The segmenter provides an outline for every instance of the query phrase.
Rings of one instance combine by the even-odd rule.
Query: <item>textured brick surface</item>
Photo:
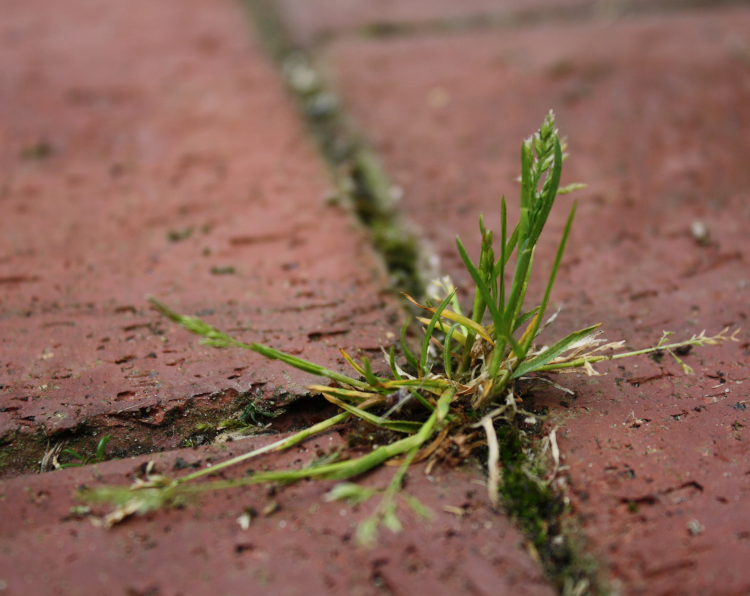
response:
[[[372,551],[353,546],[357,524],[373,511],[378,499],[356,508],[321,500],[330,483],[308,482],[288,487],[260,486],[209,494],[178,509],[154,512],[106,531],[71,513],[77,486],[129,485],[151,460],[159,473],[176,476],[246,451],[272,439],[260,438],[171,452],[213,410],[232,414],[244,400],[261,397],[276,407],[303,395],[311,378],[249,354],[201,348],[193,338],[145,307],[144,294],[152,293],[185,313],[196,314],[247,341],[262,341],[336,369],[342,365],[336,346],[378,354],[401,313],[383,289],[384,277],[363,230],[355,229],[352,214],[324,205],[329,183],[271,66],[252,44],[240,6],[204,0],[116,3],[88,0],[60,3],[35,0],[0,5],[0,142],[0,404],[0,466],[0,593],[12,595],[370,594],[393,593],[552,595],[551,589],[507,517],[490,511],[476,470],[411,470],[406,487],[435,515],[426,523],[401,504],[402,535],[385,534]],[[295,468],[346,447],[351,428],[342,427],[282,455],[268,456],[228,473],[241,477],[253,469]],[[113,435],[106,454],[124,458],[82,468],[8,478],[34,470],[47,446],[67,446],[89,456],[104,433]],[[285,428],[318,421],[331,410],[311,399],[286,415]],[[385,467],[363,480],[375,487],[384,487],[395,471]],[[236,519],[251,509],[259,514],[245,531]],[[153,450],[167,450],[128,460],[124,456]]]
[[[0,583],[5,594],[125,594],[237,594],[260,593],[272,595],[413,593],[548,596],[554,594],[522,546],[522,539],[505,517],[489,511],[484,488],[472,483],[477,471],[434,471],[428,478],[419,465],[409,474],[407,490],[434,514],[429,522],[419,519],[402,503],[398,515],[405,528],[398,536],[384,530],[376,547],[366,550],[355,545],[356,526],[373,511],[378,498],[353,509],[344,503],[322,501],[332,484],[320,481],[300,483],[275,491],[269,486],[254,486],[205,495],[185,507],[137,517],[109,530],[93,527],[89,519],[71,515],[72,487],[84,483],[91,488],[106,483],[129,483],[148,459],[144,456],[91,467],[13,479],[0,483],[0,514],[4,520],[0,532]],[[157,454],[154,461],[159,472],[173,475],[175,462],[204,467],[212,456],[213,461],[248,450],[265,439],[251,439],[229,444],[228,451],[215,448]],[[315,454],[345,447],[345,441],[335,432],[315,439],[281,457],[263,458],[252,465],[270,469],[301,465],[315,458]],[[383,468],[368,477],[364,483],[378,487],[386,485],[395,468]],[[248,529],[243,530],[236,519],[249,510],[258,512]],[[461,520],[442,509],[449,505],[467,511]],[[107,511],[96,507],[94,513]]]
[[[186,4],[141,2],[129,6],[80,1],[73,7],[40,1],[4,3],[0,10],[0,64],[5,76],[0,91],[0,316],[0,435],[75,430],[93,422],[157,448],[177,445],[182,431],[173,425],[187,412],[259,392],[276,406],[304,394],[311,377],[247,353],[223,352],[203,347],[148,308],[143,296],[151,293],[186,314],[197,314],[242,340],[264,342],[338,369],[338,347],[378,351],[399,311],[381,292],[385,279],[364,235],[355,229],[349,214],[324,205],[329,184],[271,67],[249,40],[249,27],[240,7],[196,1]],[[11,469],[25,465],[21,455],[6,453],[1,466]]]
[[[616,20],[627,15],[648,12],[665,12],[681,8],[710,8],[723,5],[742,4],[744,0],[277,0],[282,12],[292,40],[299,44],[306,45],[340,35],[360,33],[376,36],[389,36],[405,30],[442,30],[446,32],[474,27],[491,27],[498,24],[511,26],[532,24],[542,21],[565,21],[592,17]]]
[[[505,192],[516,215],[520,140],[537,128],[547,110],[554,107],[562,133],[571,139],[563,182],[584,181],[590,185],[578,194],[579,211],[553,301],[565,304],[555,336],[600,321],[611,340],[625,338],[633,348],[654,344],[666,328],[685,338],[704,329],[716,333],[724,326],[747,327],[750,174],[745,158],[750,148],[749,10],[737,8],[718,11],[669,14],[621,21],[539,26],[522,30],[382,40],[343,39],[330,46],[332,69],[346,102],[379,151],[394,182],[404,188],[403,208],[432,244],[444,267],[463,287],[469,283],[454,247],[458,232],[473,254],[477,253],[477,214],[483,210],[489,228],[499,228],[499,197]],[[750,468],[747,431],[748,333],[742,330],[739,343],[695,350],[684,358],[698,373],[686,378],[667,354],[659,363],[643,357],[599,368],[609,375],[599,378],[563,377],[560,382],[576,390],[577,399],[544,391],[533,399],[552,408],[552,424],[558,424],[573,508],[591,540],[590,548],[608,565],[613,586],[629,594],[743,594],[750,590],[748,523]],[[539,296],[571,198],[562,197],[534,262],[541,275],[529,294]],[[696,220],[707,225],[711,238],[702,246],[689,231]]]
[[[372,28],[375,33],[378,27],[396,26],[411,25],[433,21],[469,18],[481,19],[491,17],[520,17],[546,9],[588,9],[596,4],[595,0],[439,0],[435,1],[411,0],[402,1],[392,0],[279,0],[292,36],[297,42],[308,43],[320,37],[352,30]]]

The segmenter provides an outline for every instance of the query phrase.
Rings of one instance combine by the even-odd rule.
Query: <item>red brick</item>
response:
[[[501,0],[280,0],[278,4],[291,38],[296,43],[306,45],[340,35],[359,33],[378,35],[391,35],[406,32],[437,30],[449,31],[477,27],[510,26],[556,20],[563,21],[585,18],[600,18],[615,20],[627,15],[645,12],[665,12],[698,6],[713,7],[725,4],[737,4],[734,0]]]
[[[553,301],[566,307],[546,340],[599,321],[611,340],[626,339],[632,348],[653,345],[667,328],[681,339],[702,331],[747,325],[750,174],[745,160],[750,148],[750,70],[747,63],[750,10],[740,9],[671,14],[611,22],[588,22],[461,35],[378,40],[340,39],[329,48],[334,73],[346,103],[379,152],[394,182],[404,188],[403,209],[432,244],[444,268],[466,289],[470,281],[458,258],[453,239],[458,232],[474,256],[477,251],[477,215],[483,210],[489,229],[499,228],[499,197],[506,193],[514,221],[521,140],[537,128],[548,109],[554,108],[560,129],[571,141],[563,182],[586,181],[590,186],[577,194],[580,206]],[[612,581],[628,594],[745,593],[750,587],[750,543],[745,512],[750,508],[747,395],[747,331],[741,331],[739,344],[697,349],[684,358],[697,372],[687,378],[667,354],[660,365],[644,357],[599,368],[610,375],[600,378],[562,377],[561,382],[577,391],[577,400],[549,390],[532,399],[551,408],[566,458],[568,493],[591,541],[591,550],[608,564]],[[539,297],[571,199],[566,196],[559,201],[535,260],[539,277],[529,295]],[[707,247],[695,242],[689,227],[697,219],[706,223],[711,235]],[[687,527],[695,519],[706,529],[693,535]],[[637,513],[628,512],[628,501],[639,503]],[[650,420],[637,427],[633,419]]]
[[[446,21],[464,19],[512,18],[553,9],[579,9],[590,8],[595,4],[595,0],[507,0],[500,2],[496,0],[400,0],[280,0],[280,5],[292,38],[298,42],[307,43],[328,35],[375,26],[395,26],[412,25],[434,21]]]
[[[81,504],[72,498],[71,487],[83,484],[92,489],[105,483],[127,485],[149,457],[143,457],[0,482],[0,514],[4,520],[0,532],[0,584],[8,594],[50,594],[83,595],[107,593],[202,594],[242,594],[261,590],[267,594],[379,594],[386,589],[392,592],[419,593],[426,590],[436,595],[469,594],[519,594],[525,596],[550,596],[554,593],[521,545],[521,539],[506,517],[490,511],[483,487],[472,484],[473,470],[435,470],[427,477],[419,465],[408,476],[408,491],[434,514],[430,521],[417,518],[405,505],[399,504],[398,515],[405,528],[399,535],[383,529],[376,547],[369,549],[355,546],[356,525],[371,514],[379,498],[354,508],[342,502],[325,502],[321,499],[333,483],[319,481],[298,483],[275,492],[270,486],[259,485],[205,494],[183,508],[167,510],[132,518],[109,530],[93,527],[89,518],[71,515],[70,507]],[[157,472],[172,475],[176,458],[199,466],[240,453],[269,440],[261,437],[196,451],[187,450],[154,455]],[[268,456],[250,465],[269,469],[283,468],[310,461],[320,449],[328,452],[345,447],[345,441],[334,430],[282,455]],[[383,468],[368,476],[366,485],[385,486],[395,469]],[[252,508],[258,513],[247,530],[242,530],[236,518]],[[447,505],[467,510],[462,520],[443,510]],[[249,466],[244,466],[229,476],[241,477]],[[266,515],[261,512],[274,502],[276,511]],[[107,508],[95,507],[93,513],[107,513]]]
[[[382,291],[386,280],[364,234],[354,228],[351,214],[324,204],[330,184],[299,123],[272,66],[251,42],[242,9],[198,0],[120,5],[81,1],[73,5],[37,0],[30,2],[4,2],[0,12],[0,66],[5,74],[0,94],[0,191],[3,215],[0,225],[0,318],[3,330],[0,348],[0,434],[70,431],[95,421],[118,433],[132,430],[156,448],[175,446],[181,438],[169,420],[180,420],[186,408],[210,408],[212,401],[229,406],[236,395],[259,390],[277,406],[303,395],[313,378],[250,353],[209,349],[147,307],[144,296],[151,293],[186,314],[196,314],[243,340],[263,342],[334,368],[343,366],[337,347],[379,351],[400,311]],[[23,463],[12,454],[2,465],[13,470]],[[234,274],[211,274],[213,269],[231,267]],[[187,239],[168,239],[185,230],[193,231]]]

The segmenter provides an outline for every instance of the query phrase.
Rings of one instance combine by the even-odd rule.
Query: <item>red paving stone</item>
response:
[[[170,325],[143,300],[150,293],[188,314],[197,314],[243,340],[264,342],[338,369],[343,363],[336,348],[379,351],[399,313],[393,301],[381,292],[386,280],[364,234],[353,230],[350,214],[324,205],[330,185],[271,66],[249,40],[249,27],[241,8],[194,0],[186,4],[141,2],[127,7],[81,1],[71,6],[41,1],[4,3],[0,11],[0,67],[5,74],[0,93],[0,317],[4,334],[0,346],[0,436],[81,429],[82,425],[107,426],[118,438],[155,448],[176,447],[182,432],[175,424],[188,412],[217,403],[227,409],[238,395],[259,392],[278,406],[305,393],[311,377],[248,353],[222,352],[199,346],[196,339]],[[19,469],[30,462],[14,452],[3,459],[2,468]]]
[[[645,10],[660,12],[682,7],[714,7],[721,4],[735,4],[737,0],[278,0],[277,4],[283,15],[291,39],[300,45],[309,45],[335,36],[361,33],[386,36],[394,34],[403,29],[458,29],[475,26],[491,27],[497,24],[509,25],[534,23],[541,20],[593,18],[617,19],[625,15]]]
[[[468,18],[521,16],[545,9],[574,9],[590,8],[597,4],[595,0],[429,0],[304,0],[279,0],[291,38],[300,43],[309,43],[319,38],[362,28],[393,25],[416,24],[432,21]]]
[[[168,510],[129,520],[109,530],[93,527],[89,519],[71,516],[70,507],[78,504],[71,496],[72,487],[83,483],[92,488],[105,483],[129,484],[148,456],[15,479],[0,484],[0,514],[4,520],[0,535],[0,584],[7,595],[46,594],[86,595],[95,594],[254,594],[285,595],[308,594],[359,595],[428,593],[446,596],[456,594],[550,596],[554,593],[522,546],[523,540],[506,518],[489,510],[484,487],[471,482],[478,477],[477,470],[434,470],[428,478],[418,465],[407,478],[407,489],[434,513],[431,521],[418,520],[406,506],[399,506],[399,517],[405,528],[396,536],[385,529],[375,547],[368,549],[355,546],[356,525],[371,513],[378,500],[352,508],[341,502],[324,502],[323,497],[333,483],[317,481],[300,483],[275,491],[269,486],[254,486],[210,494],[184,508]],[[154,458],[158,471],[170,474],[178,457],[188,464],[243,452],[265,439],[252,439],[229,444],[229,451],[214,447],[157,454]],[[299,465],[312,459],[315,451],[339,448],[346,444],[335,430],[279,457],[257,461],[255,465],[271,469]],[[383,468],[368,476],[364,483],[384,487],[395,468]],[[259,513],[244,531],[236,519],[251,508]],[[447,505],[464,509],[468,514],[461,520],[442,509]],[[261,513],[273,503],[274,513]]]
[[[280,488],[260,486],[212,494],[183,508],[153,513],[105,531],[71,515],[75,487],[130,483],[142,465],[152,458],[160,472],[176,476],[185,463],[204,466],[270,439],[257,439],[111,461],[83,468],[8,478],[34,467],[46,443],[83,438],[86,454],[103,433],[113,434],[107,454],[171,449],[215,403],[231,412],[236,398],[259,391],[277,405],[304,394],[309,377],[246,354],[207,349],[147,308],[143,296],[149,292],[187,313],[194,313],[248,341],[263,341],[337,369],[341,364],[335,347],[377,352],[400,315],[397,306],[383,291],[384,276],[363,232],[354,228],[351,214],[324,205],[329,183],[271,66],[248,39],[248,27],[240,6],[201,0],[115,4],[94,0],[11,2],[0,5],[0,65],[6,77],[0,91],[0,197],[4,214],[0,225],[1,415],[3,480],[0,489],[0,592],[12,595],[71,594],[354,594],[403,593],[552,595],[552,591],[508,518],[490,511],[477,469],[410,471],[407,486],[436,516],[427,523],[400,508],[405,531],[397,536],[385,533],[372,551],[353,547],[354,528],[375,507],[375,501],[356,509],[320,500],[331,484],[313,482]],[[232,472],[241,476],[254,465],[268,469],[302,465],[323,452],[346,445],[344,428],[280,456],[270,456]],[[236,520],[248,506],[261,511],[274,499],[280,508],[243,531]],[[394,471],[385,467],[364,480],[379,488]],[[465,510],[462,520],[442,510],[446,504]],[[234,267],[234,273],[212,274],[214,268]]]
[[[748,275],[750,176],[745,157],[750,149],[750,69],[748,63],[750,9],[739,8],[628,19],[446,36],[435,35],[374,40],[350,38],[333,43],[328,54],[345,103],[374,144],[394,182],[404,188],[403,209],[431,243],[444,268],[465,286],[470,281],[462,269],[453,243],[456,233],[477,253],[477,214],[483,210],[489,228],[499,229],[498,199],[503,192],[515,204],[520,140],[537,128],[547,110],[553,107],[563,134],[570,136],[570,155],[563,182],[585,181],[590,187],[578,193],[579,211],[553,300],[567,305],[556,325],[559,334],[601,321],[610,340],[624,338],[632,348],[650,346],[667,328],[683,339],[704,329],[714,333],[725,326],[744,327],[737,344],[695,350],[684,360],[696,369],[696,377],[685,377],[667,354],[659,364],[645,357],[599,368],[609,375],[599,378],[563,377],[562,382],[577,391],[577,400],[544,391],[535,400],[551,407],[567,469],[565,473],[572,506],[590,540],[589,549],[606,564],[615,591],[630,594],[745,594],[750,592],[750,521],[750,452],[748,448]],[[564,197],[550,220],[548,235],[535,260],[544,278],[571,199]],[[689,227],[699,219],[707,225],[711,235],[705,246],[694,240]]]

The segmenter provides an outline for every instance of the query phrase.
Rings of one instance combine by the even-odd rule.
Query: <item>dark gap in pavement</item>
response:
[[[706,10],[747,5],[749,0],[663,0],[652,2],[645,2],[641,0],[604,0],[592,3],[582,3],[576,6],[551,6],[543,8],[524,9],[502,13],[488,12],[441,18],[427,18],[413,21],[390,19],[371,21],[358,26],[346,27],[336,30],[324,30],[312,35],[308,50],[317,50],[339,39],[350,37],[391,38],[487,31],[508,29],[531,28],[541,25],[575,23],[591,20],[615,21],[622,18],[636,18],[655,14]],[[283,25],[278,14],[270,16],[274,9],[269,7],[270,0],[242,0],[264,6],[258,11],[276,20],[281,27],[275,31],[283,31]],[[285,35],[278,35],[273,43],[277,44]]]
[[[231,388],[212,393],[198,394],[185,399],[164,403],[148,404],[140,403],[113,413],[105,413],[87,418],[80,425],[50,433],[42,426],[33,434],[17,431],[0,438],[0,477],[9,478],[30,473],[50,471],[55,469],[52,456],[56,455],[59,464],[80,463],[77,459],[62,450],[70,450],[90,460],[94,457],[98,441],[105,435],[111,436],[102,461],[118,459],[188,447],[196,447],[213,442],[223,431],[245,432],[247,436],[300,430],[335,413],[335,407],[322,400],[302,397],[273,412],[264,412],[255,405],[264,401],[256,399],[258,390],[240,391]],[[231,421],[226,429],[217,428],[223,421]]]

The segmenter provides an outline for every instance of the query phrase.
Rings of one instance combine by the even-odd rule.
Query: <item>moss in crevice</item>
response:
[[[584,554],[579,531],[561,492],[536,479],[545,477],[548,470],[537,453],[540,436],[526,437],[516,428],[509,426],[498,433],[501,450],[502,476],[500,492],[506,512],[512,517],[529,541],[528,550],[542,567],[548,579],[561,594],[602,595],[609,593],[599,573],[598,564],[593,557]]]

